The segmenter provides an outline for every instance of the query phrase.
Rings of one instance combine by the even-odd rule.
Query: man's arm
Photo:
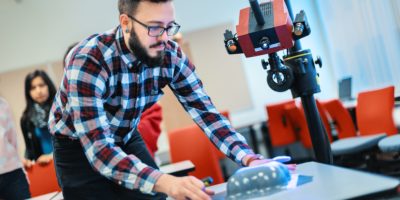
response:
[[[66,89],[69,106],[75,130],[79,138],[89,162],[94,168],[97,171],[107,178],[129,189],[137,188],[144,193],[151,193],[155,183],[162,173],[143,163],[134,155],[128,155],[119,147],[114,144],[114,140],[105,111],[103,107],[103,96],[106,90],[106,81],[107,73],[93,57],[86,55],[76,55],[71,65],[67,67],[67,77],[68,85]]]
[[[174,76],[170,86],[174,93],[185,109],[191,116],[195,122],[199,125],[214,144],[225,154],[230,158],[243,166],[243,158],[247,155],[253,155],[254,153],[247,144],[243,136],[236,132],[231,126],[228,120],[219,113],[213,104],[209,96],[204,91],[202,83],[195,72],[195,68],[185,55],[178,48],[177,56],[179,61],[175,63]]]

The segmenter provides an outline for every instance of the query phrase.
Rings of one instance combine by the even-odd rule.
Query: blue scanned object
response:
[[[285,165],[278,162],[273,161],[266,164],[261,165],[257,166],[249,167],[242,168],[235,172],[229,179],[227,185],[227,189],[228,199],[245,199],[258,197],[267,195],[281,191],[286,189],[291,177],[289,171]]]

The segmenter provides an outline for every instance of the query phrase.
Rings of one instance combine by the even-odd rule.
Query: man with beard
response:
[[[227,120],[218,112],[205,92],[192,64],[177,44],[170,39],[181,28],[175,20],[173,0],[119,0],[118,5],[120,14],[118,27],[102,34],[93,35],[82,41],[70,52],[65,61],[66,67],[63,80],[52,107],[49,122],[50,131],[54,134],[54,153],[57,175],[65,199],[165,199],[165,194],[176,199],[209,199],[213,192],[205,188],[201,181],[193,177],[176,177],[160,172],[148,152],[137,130],[141,113],[155,103],[162,96],[162,87],[169,86],[196,123],[201,127],[218,148],[230,158],[242,166],[257,165],[270,161],[253,153],[242,136],[233,129]]]

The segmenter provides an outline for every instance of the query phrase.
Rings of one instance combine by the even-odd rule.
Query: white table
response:
[[[195,167],[193,163],[189,160],[185,160],[185,161],[178,162],[166,165],[160,167],[160,171],[164,173],[173,175],[178,176],[184,176],[188,174],[188,172],[194,171]]]
[[[312,162],[309,162],[298,165],[297,171],[295,172],[301,176],[307,177],[312,180],[296,187],[292,188],[270,195],[252,199],[255,200],[267,199],[270,200],[322,200],[336,200],[343,199],[375,197],[383,194],[394,193],[400,186],[400,180],[373,174],[340,167]],[[213,200],[221,200],[226,198],[226,183],[208,187],[217,193],[213,196]]]
[[[53,192],[46,194],[34,197],[29,199],[30,200],[63,200],[63,196],[61,191],[56,191],[54,192]]]

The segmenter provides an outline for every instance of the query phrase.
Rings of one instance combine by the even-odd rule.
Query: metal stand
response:
[[[299,40],[295,40],[294,46],[289,50],[288,55],[284,56],[283,59],[284,67],[281,63],[276,61],[277,57],[276,53],[269,54],[269,63],[272,69],[268,71],[268,83],[271,87],[273,89],[277,91],[283,91],[287,89],[284,87],[280,88],[279,86],[290,85],[290,88],[293,98],[300,97],[304,110],[312,142],[315,155],[318,162],[329,164],[333,163],[330,145],[325,128],[323,127],[313,94],[321,91],[317,82],[318,76],[315,69],[314,61],[310,49],[302,50],[301,45]],[[293,16],[290,2],[289,0],[285,0],[290,16],[293,22]],[[284,72],[288,79],[282,79],[280,73]],[[275,88],[271,86],[270,81],[275,81]],[[317,59],[315,63],[321,65],[321,60]],[[267,64],[263,61],[263,68]]]
[[[304,110],[310,134],[312,141],[314,151],[317,161],[328,164],[332,164],[333,160],[329,141],[327,136],[326,131],[322,124],[322,123],[316,104],[313,94],[320,91],[318,83],[313,81],[317,81],[317,75],[312,57],[310,50],[306,50],[302,51],[300,41],[296,39],[294,47],[290,49],[290,54],[286,57],[298,56],[299,53],[307,52],[309,54],[306,54],[294,59],[295,61],[295,65],[290,65],[289,62],[291,61],[285,61],[285,64],[290,67],[291,67],[294,73],[294,83],[291,89],[293,97],[300,96]],[[285,0],[285,2],[292,20],[294,19],[290,2],[290,0]],[[320,58],[315,63],[322,65]],[[314,83],[310,85],[311,81]],[[315,87],[317,84],[318,88]]]
[[[321,59],[318,59],[314,62],[310,49],[302,50],[299,39],[309,35],[311,31],[305,12],[301,10],[296,16],[294,20],[290,0],[284,0],[288,11],[288,14],[284,8],[283,0],[277,0],[263,3],[261,8],[257,0],[249,0],[251,7],[251,11],[247,8],[241,10],[239,22],[236,28],[238,33],[234,35],[231,30],[226,30],[224,34],[224,39],[225,47],[229,54],[237,54],[244,53],[246,57],[259,56],[257,55],[268,54],[268,62],[263,59],[261,64],[266,71],[269,64],[270,68],[267,72],[267,82],[271,89],[278,92],[282,92],[290,89],[292,94],[293,98],[301,97],[302,102],[313,146],[314,153],[318,162],[332,164],[333,160],[330,145],[326,131],[323,127],[313,94],[321,91],[318,82],[318,75],[315,69],[316,64],[322,65]],[[281,59],[276,52],[282,50],[287,50],[287,54]],[[285,19],[283,24],[282,22],[275,24],[275,17],[278,19]],[[290,16],[291,22],[288,20]]]

